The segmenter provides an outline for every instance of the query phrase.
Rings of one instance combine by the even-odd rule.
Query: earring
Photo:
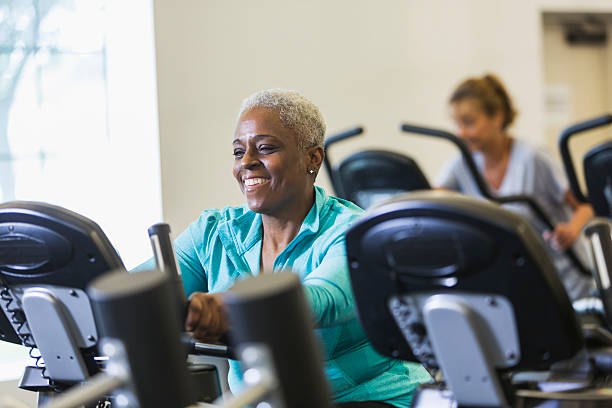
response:
[[[314,170],[313,169],[309,169],[308,172],[308,173],[312,175],[314,172]]]

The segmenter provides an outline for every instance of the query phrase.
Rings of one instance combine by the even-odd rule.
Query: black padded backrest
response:
[[[601,217],[612,218],[612,140],[590,150],[585,156],[583,160],[584,172],[588,193],[589,200],[596,214]]]
[[[414,160],[404,155],[392,152],[380,150],[366,150],[351,155],[343,160],[337,168],[337,177],[340,182],[342,191],[337,193],[342,197],[354,202],[364,208],[370,205],[368,194],[391,194],[431,188],[428,181]]]
[[[20,285],[43,284],[60,286],[85,290],[88,284],[94,279],[110,270],[124,269],[123,263],[104,233],[97,224],[89,219],[66,209],[45,203],[20,201],[4,203],[0,205],[0,279],[4,285],[11,287]],[[0,311],[0,340],[22,343],[4,314]]]
[[[521,357],[515,367],[535,369],[548,367],[551,363],[574,355],[582,345],[581,333],[569,299],[539,236],[524,218],[489,202],[443,191],[423,191],[399,196],[371,209],[346,233],[346,245],[352,285],[362,326],[375,348],[382,354],[411,361],[418,360],[395,323],[387,307],[388,301],[392,296],[413,293],[469,293],[498,295],[508,299],[513,308],[517,325]]]

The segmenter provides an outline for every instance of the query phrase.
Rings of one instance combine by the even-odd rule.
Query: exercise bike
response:
[[[587,345],[578,319],[540,236],[526,219],[493,203],[445,191],[424,191],[401,195],[374,206],[347,231],[346,242],[351,281],[362,326],[373,345],[381,354],[404,360],[421,362],[437,381],[420,388],[413,403],[414,407],[607,407],[612,405],[609,376],[612,372],[611,342]]]
[[[364,127],[356,127],[327,137],[324,146],[325,154],[324,165],[329,176],[335,193],[339,197],[351,201],[363,208],[368,208],[375,203],[400,193],[430,188],[430,184],[416,162],[408,156],[387,150],[365,150],[350,155],[342,160],[337,166],[332,164],[329,153],[331,146],[348,139],[361,135],[364,131]]]
[[[591,305],[589,307],[601,309],[609,326],[612,327],[612,289],[609,278],[612,268],[610,238],[612,234],[612,140],[606,141],[590,149],[583,157],[583,166],[585,182],[587,191],[583,193],[579,183],[570,148],[570,141],[584,135],[591,130],[612,124],[612,115],[606,114],[570,126],[561,132],[559,139],[559,146],[565,171],[573,194],[579,201],[588,203],[592,206],[596,217],[587,223],[584,229],[584,234],[587,238],[593,267],[593,274],[601,300],[599,304]]]
[[[0,339],[30,347],[37,359],[36,364],[26,368],[20,384],[21,388],[39,393],[39,406],[49,403],[53,406],[107,406],[186,406],[190,404],[211,402],[220,397],[218,374],[212,365],[185,365],[187,352],[221,356],[238,356],[256,368],[252,373],[274,372],[280,374],[264,384],[253,378],[249,402],[267,399],[271,391],[289,389],[273,398],[275,406],[302,406],[296,400],[325,405],[328,395],[319,359],[296,352],[295,346],[308,350],[314,345],[312,330],[304,332],[288,323],[285,327],[275,326],[286,319],[304,323],[309,320],[301,315],[299,279],[295,278],[266,278],[274,281],[241,282],[226,301],[233,305],[232,322],[239,328],[232,332],[232,342],[237,348],[184,341],[180,335],[185,308],[185,299],[177,270],[167,225],[156,225],[149,230],[158,270],[127,274],[118,255],[100,228],[93,221],[65,209],[43,203],[11,202],[0,205],[0,308]],[[306,396],[295,385],[297,380],[287,368],[290,363],[300,364],[307,370],[314,368]],[[296,338],[283,347],[284,341],[296,333]],[[253,352],[243,356],[251,344]],[[261,344],[266,351],[258,351]]]
[[[597,216],[612,219],[612,139],[592,148],[584,155],[583,162],[584,176],[586,183],[587,193],[583,192],[579,184],[569,146],[570,140],[574,140],[591,130],[612,124],[612,115],[608,114],[575,124],[565,129],[559,136],[559,147],[563,163],[572,193],[581,202],[590,203]]]

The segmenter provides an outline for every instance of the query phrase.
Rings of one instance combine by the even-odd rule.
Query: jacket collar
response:
[[[246,203],[242,208],[244,212],[235,218],[231,218],[221,222],[218,229],[223,245],[228,252],[235,253],[240,256],[262,240],[262,219],[261,214],[256,213],[248,209]],[[325,216],[329,210],[329,197],[321,187],[315,186],[315,201],[313,206],[306,216],[296,237],[305,234],[315,234],[319,231],[321,218]]]

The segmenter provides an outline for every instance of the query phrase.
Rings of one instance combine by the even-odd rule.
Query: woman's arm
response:
[[[189,305],[185,322],[185,329],[192,332],[195,339],[202,341],[217,341],[227,330],[227,319],[221,296],[209,293],[207,274],[204,267],[206,263],[207,242],[201,238],[211,236],[211,227],[215,223],[209,223],[207,216],[201,216],[197,221],[189,225],[187,229],[176,238],[174,245],[177,262],[181,273],[184,290],[189,299]]]
[[[565,201],[569,204],[573,211],[573,214],[568,222],[557,224],[552,234],[551,239],[554,246],[560,250],[565,250],[574,244],[580,235],[582,228],[594,215],[593,209],[589,204],[579,202],[568,189],[565,194]]]
[[[343,234],[330,246],[321,264],[303,279],[304,292],[311,308],[315,323],[319,327],[327,327],[340,324],[355,317],[354,300],[350,281]]]
[[[434,183],[435,189],[447,190],[456,191],[461,191],[461,187],[460,182],[458,177],[459,169],[461,165],[461,159],[462,158],[458,157],[444,164],[437,176]]]

